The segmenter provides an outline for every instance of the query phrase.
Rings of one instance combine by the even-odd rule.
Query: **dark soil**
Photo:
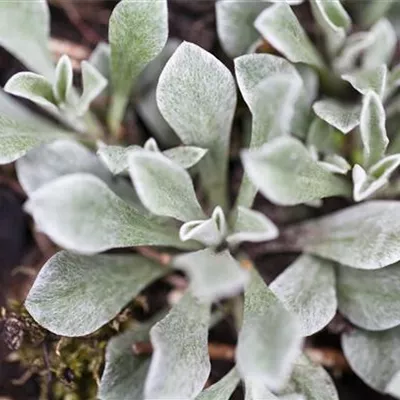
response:
[[[22,209],[24,198],[15,179],[12,167],[7,166],[0,169],[0,307],[6,305],[6,299],[12,297],[22,301],[33,279],[30,274],[16,269],[20,265],[29,266],[31,271],[37,271],[55,250],[48,240],[40,235],[33,235],[29,219]],[[69,40],[91,49],[95,47],[96,43],[107,38],[107,23],[110,12],[116,2],[110,1],[94,0],[83,3],[62,1],[52,1],[52,37]],[[215,29],[214,1],[170,0],[170,35],[175,37],[195,43],[216,54],[231,66],[230,62],[224,55],[218,45]],[[1,335],[4,323],[0,322],[0,396],[5,396],[17,400],[38,400],[39,387],[36,377],[29,379],[21,386],[13,385],[12,380],[21,377],[24,372],[17,363],[8,363],[4,361],[8,353]],[[335,380],[342,400],[378,400],[391,398],[376,393],[361,382],[353,373],[336,371]],[[294,259],[295,255],[281,255],[259,257],[256,261],[257,266],[267,281],[271,281]],[[232,321],[224,320],[211,330],[210,339],[214,342],[234,344],[236,340]],[[1,86],[15,73],[24,69],[22,65],[0,48],[0,82]],[[339,335],[330,333],[328,328],[310,339],[310,343],[317,348],[331,348],[340,352],[340,344]],[[158,283],[147,290],[147,295],[151,302],[151,309],[155,311],[164,305],[170,287],[164,283]],[[289,214],[259,198],[256,203],[257,207],[279,223],[284,224],[288,222],[281,217]],[[213,361],[210,382],[214,382],[221,378],[233,365],[228,361]],[[327,212],[344,206],[343,201],[334,199],[327,202],[323,210]],[[292,213],[297,214],[300,219],[305,214],[309,215],[310,209],[297,210]],[[236,400],[243,399],[243,392],[239,388],[232,399]],[[238,168],[234,163],[233,168]]]

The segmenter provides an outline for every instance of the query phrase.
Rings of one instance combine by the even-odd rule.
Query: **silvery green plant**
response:
[[[385,17],[393,3],[370,0],[360,8],[356,1],[310,0],[310,6],[321,46],[314,45],[295,13],[301,0],[254,2],[223,0],[216,2],[217,28],[222,47],[234,60],[234,74],[212,55],[194,44],[168,40],[168,12],[166,0],[120,1],[110,17],[109,44],[99,44],[88,61],[81,64],[82,90],[73,87],[72,62],[64,55],[55,66],[48,51],[49,13],[45,0],[0,2],[0,44],[34,72],[21,72],[11,78],[0,93],[0,162],[15,162],[18,178],[29,198],[24,208],[31,214],[37,227],[63,249],[48,261],[41,270],[25,302],[32,317],[47,330],[64,337],[88,336],[109,322],[150,283],[177,270],[183,271],[190,283],[186,293],[172,308],[144,323],[137,324],[109,341],[98,395],[99,399],[206,399],[228,400],[241,380],[247,399],[337,400],[339,396],[327,372],[302,354],[303,338],[322,330],[339,310],[355,327],[342,336],[343,350],[354,372],[376,390],[400,397],[400,360],[397,356],[400,342],[400,245],[400,201],[394,200],[400,191],[395,175],[400,163],[400,140],[398,136],[400,66],[391,67],[397,42],[396,27]],[[223,299],[234,308],[238,333],[235,367],[221,380],[204,390],[210,371],[208,332],[216,318],[210,305]],[[280,229],[252,206],[257,192],[278,206],[321,207],[324,197],[340,196],[355,204],[343,210]],[[235,203],[230,206],[228,169],[232,127],[237,105],[237,86],[247,106],[249,124],[242,129],[249,145],[240,152],[245,173]],[[245,253],[238,250],[242,242],[258,242],[259,251],[299,252],[300,256],[268,287]],[[154,136],[143,145],[122,146],[118,135],[126,110],[132,102]],[[112,249],[130,249],[139,246],[156,246],[169,254],[167,266],[133,251],[106,252]],[[6,92],[33,102],[52,116],[55,123],[30,112],[10,97]],[[90,105],[98,98],[109,98],[105,128]],[[153,355],[132,355],[133,344],[151,340]],[[267,42],[279,55],[257,53],[261,44]],[[362,31],[353,32],[351,14]],[[395,24],[397,13],[389,13]]]

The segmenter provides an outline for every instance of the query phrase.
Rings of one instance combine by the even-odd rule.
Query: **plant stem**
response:
[[[128,97],[120,95],[117,93],[115,93],[112,98],[110,107],[108,111],[107,122],[109,129],[113,137],[118,139],[120,133],[121,123],[123,119],[124,115],[129,99]]]

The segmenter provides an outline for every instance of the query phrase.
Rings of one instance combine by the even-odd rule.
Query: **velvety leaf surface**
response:
[[[190,288],[193,295],[203,301],[213,301],[225,297],[233,296],[241,291],[248,280],[248,274],[230,254],[228,250],[217,253],[210,249],[206,249],[195,252],[182,254],[174,258],[173,263],[174,267],[181,269],[189,275],[190,281]]]
[[[317,116],[345,134],[349,133],[352,130],[359,125],[360,121],[360,108],[357,106],[346,104],[340,103],[334,100],[327,99],[316,102],[313,106],[313,109]]]
[[[337,305],[335,282],[335,264],[329,261],[309,255],[302,255],[271,283],[270,288],[288,309],[292,311],[298,315],[301,326],[301,331],[304,336],[309,336],[323,329],[332,319],[336,313]]]
[[[239,383],[240,379],[237,370],[234,368],[217,382],[206,389],[197,396],[195,400],[229,400],[231,395]]]
[[[210,305],[200,303],[188,293],[171,309],[168,315],[154,326],[151,330],[151,340],[154,350],[150,367],[145,386],[145,400],[160,399],[184,399],[195,398],[202,390],[210,372],[210,363],[208,351],[208,328],[210,316]]]
[[[400,369],[400,358],[398,354],[400,347],[400,326],[389,330],[378,332],[370,332],[363,330],[356,330],[342,336],[342,347],[346,357],[353,371],[367,384],[379,392],[385,392],[388,385],[393,377]]]
[[[129,154],[128,160],[130,175],[139,197],[145,206],[153,213],[157,215],[172,217],[182,221],[189,221],[203,218],[205,215],[196,197],[193,184],[190,175],[181,167],[159,153],[142,150],[136,150]]]
[[[136,342],[149,341],[149,336],[150,324],[146,323],[135,327],[111,339],[108,343],[105,358],[105,368],[101,379],[98,396],[100,400],[122,400],[143,399],[144,384],[150,363],[150,357],[140,356],[135,356],[132,352],[132,345]]]
[[[306,356],[303,355],[297,359],[294,367],[290,382],[286,390],[288,393],[292,392],[296,392],[304,395],[304,399],[311,400],[340,400],[334,383],[332,379],[325,369],[318,365],[311,362]]]
[[[251,279],[245,291],[245,298],[243,324],[239,334],[236,358],[238,370],[245,381],[254,381],[259,387],[264,385],[270,389],[275,390],[281,389],[287,381],[291,372],[293,363],[298,356],[302,342],[299,322],[296,316],[285,309],[283,305],[265,283],[256,270],[251,269]]]
[[[275,239],[279,234],[278,229],[272,221],[260,212],[240,206],[239,205],[236,218],[232,231],[227,238],[228,243],[232,245],[238,244],[244,241],[258,242]]]
[[[400,325],[400,294],[399,290],[400,286],[400,272],[399,263],[378,270],[370,271],[365,271],[344,267],[339,268],[337,276],[337,285],[339,305],[340,310],[351,322],[360,327],[371,331],[388,329]]]
[[[255,27],[260,33],[270,44],[291,61],[296,63],[299,62],[312,65],[320,69],[325,65],[322,59],[306,34],[303,28],[289,5],[285,3],[272,5],[272,6],[263,11],[255,21]]]
[[[360,130],[364,153],[364,163],[366,166],[370,166],[382,159],[384,155],[389,142],[386,131],[385,123],[386,119],[384,107],[379,97],[376,93],[370,91],[364,98],[363,103],[360,120]]]
[[[157,102],[162,115],[174,130],[184,144],[198,146],[209,150],[208,154],[204,157],[200,171],[204,185],[210,196],[215,196],[214,202],[225,208],[221,201],[225,202],[226,190],[225,184],[227,169],[227,159],[231,127],[236,105],[236,88],[234,80],[228,69],[216,58],[196,45],[185,42],[181,44],[166,65],[160,77],[157,89]]]
[[[83,336],[93,332],[108,322],[118,314],[122,308],[150,283],[165,274],[169,270],[141,256],[135,255],[107,255],[83,256],[63,251],[58,253],[49,260],[41,270],[32,287],[26,300],[25,305],[28,311],[39,324],[57,335],[66,336]]]
[[[163,151],[163,155],[165,156],[175,163],[179,165],[183,168],[188,169],[197,164],[206,154],[209,150],[194,146],[180,146]]]
[[[183,248],[188,247],[179,240],[177,230],[168,225],[140,212],[131,205],[123,201],[108,188],[106,184],[96,177],[86,174],[72,174],[58,179],[43,186],[32,194],[26,205],[26,209],[33,217],[39,229],[51,237],[57,244],[68,249],[82,253],[95,253],[113,248],[146,245],[176,246]]]
[[[21,0],[4,0],[0,2],[0,45],[5,48],[18,59],[29,68],[50,78],[54,75],[54,68],[51,55],[48,46],[50,30],[50,15],[48,6],[46,0],[29,1]]]
[[[12,162],[23,156],[30,150],[43,144],[51,142],[57,139],[68,137],[68,132],[58,127],[52,127],[51,124],[42,126],[34,124],[28,124],[28,121],[22,123],[7,117],[0,116],[0,136],[1,140],[0,151],[0,164],[4,164]]]
[[[67,103],[70,99],[73,81],[73,75],[72,62],[68,56],[64,55],[60,59],[57,64],[55,74],[55,81],[53,87],[53,94],[58,103]]]
[[[225,52],[232,58],[245,54],[250,47],[260,36],[253,25],[256,18],[268,4],[263,1],[237,1],[223,0],[216,3],[217,32],[221,44]]]
[[[329,172],[315,161],[301,142],[296,139],[288,137],[275,139],[258,150],[244,152],[242,158],[246,172],[255,185],[268,200],[281,205],[295,205],[331,196],[350,194],[350,188],[345,180]]]
[[[400,233],[400,224],[397,217],[400,213],[400,202],[394,201],[371,201],[365,203],[349,207],[321,218],[309,221],[297,226],[302,232],[298,238],[300,247],[305,251],[359,269],[378,269],[394,263],[400,260],[400,250],[398,244]]]
[[[148,63],[159,54],[167,41],[168,33],[168,13],[166,0],[157,0],[139,1],[121,0],[114,9],[109,22],[109,40],[111,48],[111,76],[113,95],[113,101],[109,116],[109,124],[113,130],[117,129],[119,123],[122,119],[132,88],[136,82],[139,75]]]

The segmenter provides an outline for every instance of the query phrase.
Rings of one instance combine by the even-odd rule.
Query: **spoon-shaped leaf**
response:
[[[107,255],[83,256],[63,251],[58,253],[49,260],[41,270],[32,287],[26,300],[25,305],[28,311],[39,324],[55,334],[63,336],[84,336],[95,331],[115,317],[128,302],[153,281],[167,273],[167,269],[141,256],[135,255]]]
[[[179,240],[177,230],[169,225],[160,223],[160,221],[140,212],[131,205],[123,201],[108,188],[106,184],[96,177],[86,174],[73,174],[62,177],[43,186],[33,193],[26,204],[25,208],[33,217],[39,229],[51,237],[55,242],[61,246],[74,251],[90,254],[114,248],[127,247],[143,245],[154,245],[188,247]]]
[[[145,400],[180,399],[193,399],[201,392],[210,372],[210,363],[208,351],[208,330],[210,315],[210,305],[200,303],[188,293],[172,309],[167,316],[155,325],[151,330],[151,340],[154,350],[152,359],[145,385]]]
[[[254,151],[245,151],[242,157],[246,173],[263,195],[276,204],[285,205],[295,205],[331,196],[350,194],[350,187],[346,181],[326,170],[315,161],[301,142],[296,139],[288,137],[282,137],[275,140]]]
[[[332,319],[336,313],[337,303],[335,284],[335,278],[334,263],[309,255],[301,256],[271,283],[270,288],[283,303],[290,310],[298,315],[301,326],[301,331],[304,336],[308,336],[313,334],[324,328]]]

